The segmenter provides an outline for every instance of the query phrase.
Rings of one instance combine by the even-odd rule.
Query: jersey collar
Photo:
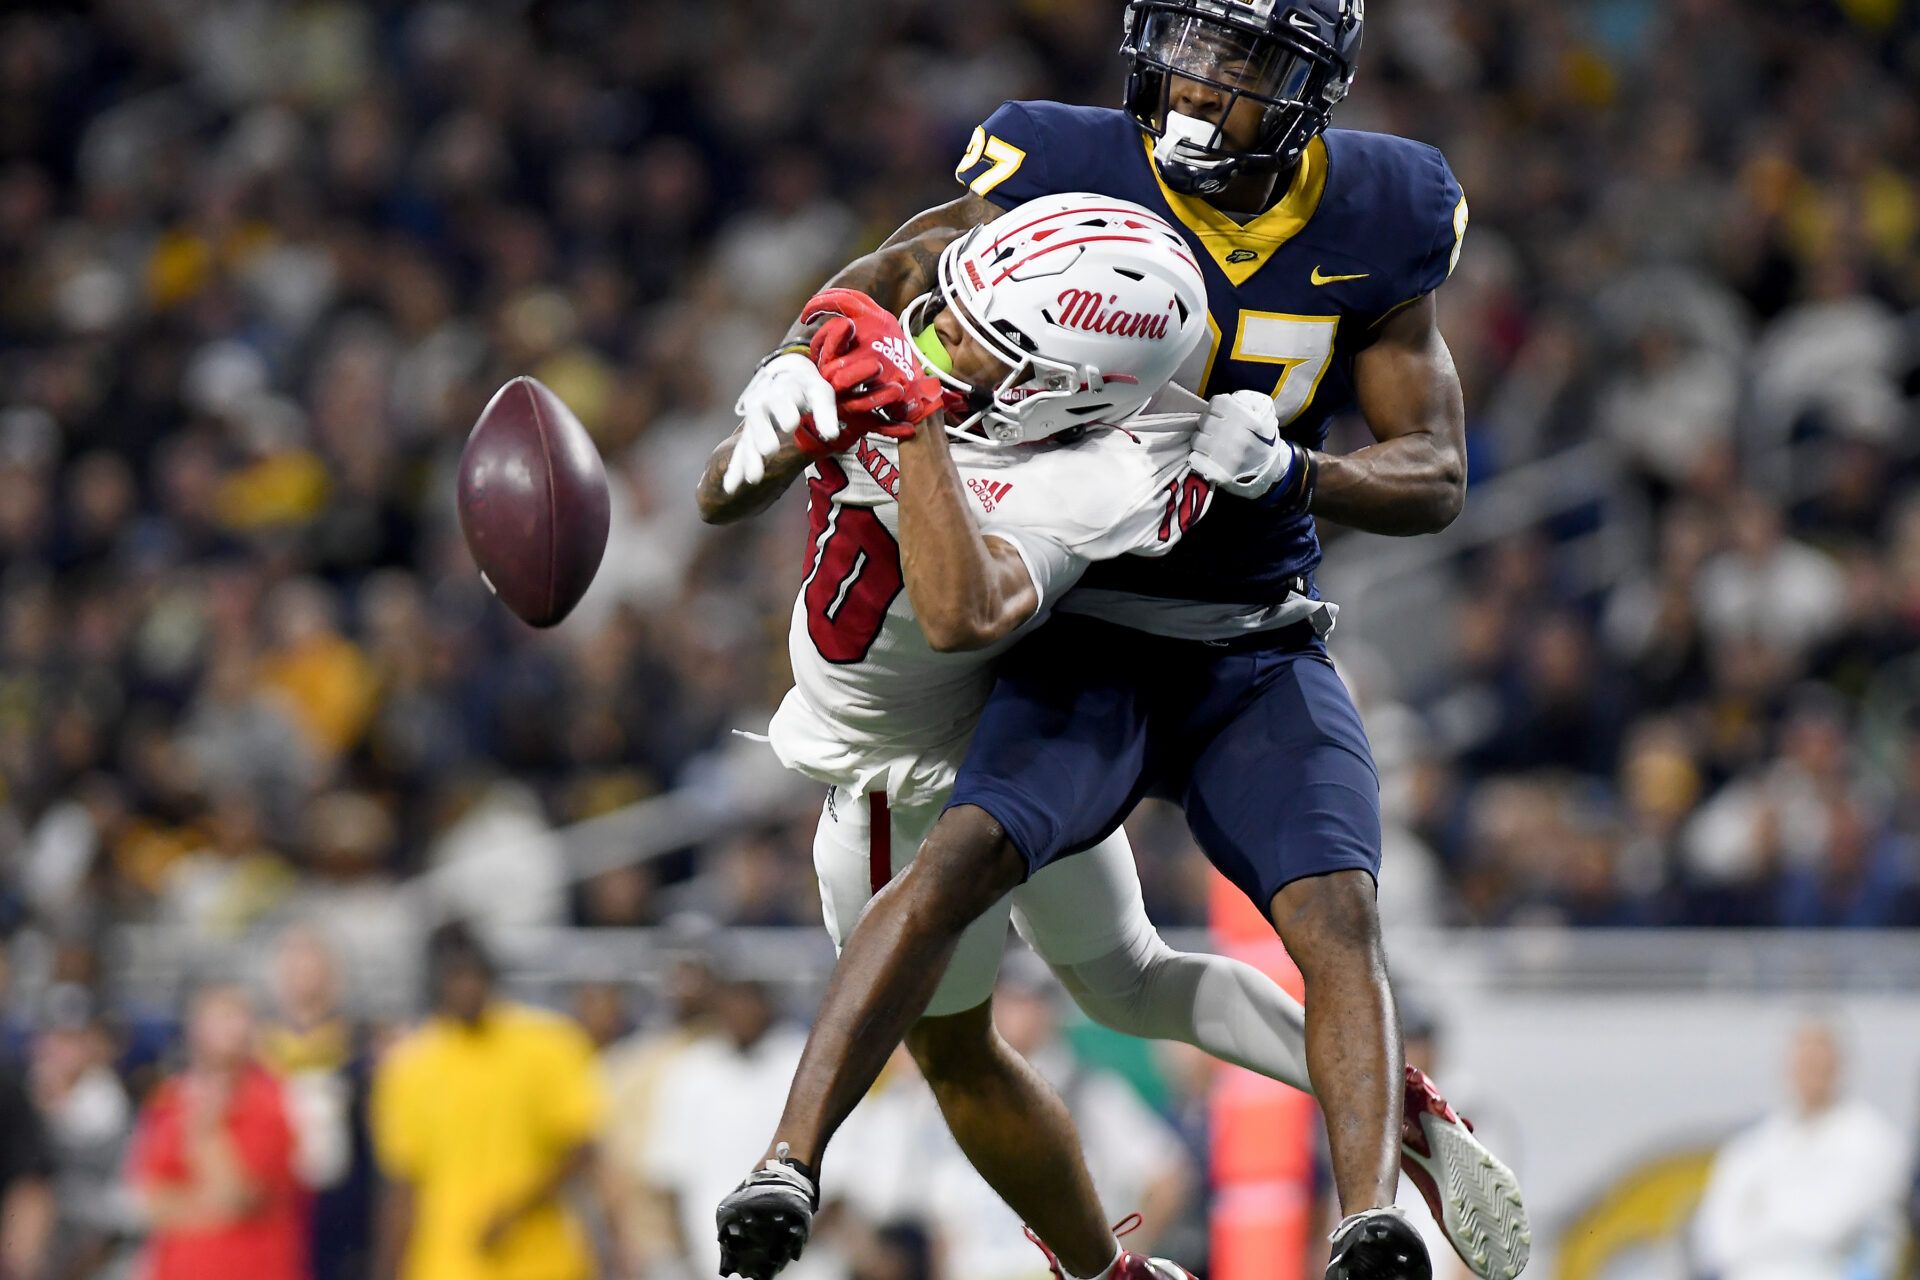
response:
[[[1233,285],[1240,286],[1264,265],[1276,249],[1299,232],[1314,215],[1325,188],[1328,166],[1324,137],[1316,135],[1302,153],[1286,193],[1273,206],[1241,225],[1203,200],[1178,193],[1167,187],[1152,160],[1153,138],[1143,135],[1148,167],[1169,209],[1198,239]]]

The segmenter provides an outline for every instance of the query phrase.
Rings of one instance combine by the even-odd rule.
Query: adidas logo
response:
[[[875,339],[871,344],[872,349],[909,376],[916,377],[921,376],[920,362],[915,359],[911,346],[903,337],[891,336]]]
[[[988,481],[978,477],[973,477],[968,480],[968,487],[982,504],[984,510],[988,512],[994,511],[999,502],[1005,499],[1012,487],[1011,482],[999,481]]]

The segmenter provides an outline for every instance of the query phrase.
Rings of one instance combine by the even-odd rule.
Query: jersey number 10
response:
[[[871,508],[835,504],[832,500],[850,481],[837,460],[825,456],[815,461],[818,476],[809,480],[809,530],[806,575],[802,589],[809,636],[825,661],[839,665],[857,664],[866,657],[885,622],[889,607],[904,585],[898,543]]]

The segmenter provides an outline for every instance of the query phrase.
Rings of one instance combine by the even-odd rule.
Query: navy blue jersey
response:
[[[1051,193],[1085,191],[1125,199],[1165,214],[1193,244],[1208,287],[1210,337],[1176,379],[1203,397],[1250,388],[1273,396],[1287,436],[1313,449],[1324,446],[1330,416],[1353,406],[1353,355],[1387,314],[1439,287],[1456,263],[1467,222],[1467,203],[1442,154],[1431,146],[1390,135],[1331,129],[1308,146],[1281,200],[1242,224],[1200,200],[1173,192],[1162,183],[1150,157],[1151,140],[1120,110],[1035,101],[1003,103],[975,132],[955,175],[965,186],[1006,209]],[[1161,558],[1124,557],[1092,566],[1082,584],[1155,596],[1225,603],[1274,604],[1285,598],[1287,581],[1315,569],[1321,554],[1311,516],[1278,514],[1266,502],[1222,496],[1176,550]]]

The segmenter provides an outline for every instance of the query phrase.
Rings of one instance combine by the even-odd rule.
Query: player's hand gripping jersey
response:
[[[849,453],[819,460],[809,470],[809,533],[805,578],[793,610],[788,646],[795,683],[773,720],[770,737],[783,763],[811,777],[858,791],[886,791],[899,802],[909,793],[926,800],[948,788],[993,680],[994,658],[1039,623],[1091,563],[1129,554],[1157,556],[1170,550],[1206,508],[1211,493],[1187,468],[1189,438],[1201,406],[1174,387],[1149,406],[1150,420],[1124,428],[1099,427],[1071,442],[1000,448],[955,439],[951,448],[981,528],[1017,548],[1040,595],[1039,611],[1019,631],[987,649],[942,653],[927,644],[903,587],[898,531],[898,446],[886,438],[866,437]]]
[[[1191,243],[1206,278],[1211,332],[1175,380],[1204,397],[1246,389],[1273,395],[1284,434],[1310,449],[1324,446],[1330,416],[1353,407],[1353,352],[1388,314],[1439,287],[1457,260],[1468,217],[1466,200],[1440,152],[1430,146],[1393,136],[1330,128],[1305,145],[1285,193],[1264,212],[1243,222],[1167,187],[1151,159],[1154,141],[1123,110],[1034,102],[1006,102],[976,129],[956,171],[961,184],[1006,209],[1061,191],[1091,191],[1137,203],[1168,218]],[[1319,564],[1320,550],[1310,515],[1284,511],[1278,494],[1257,501],[1220,496],[1206,522],[1173,554],[1157,559],[1126,558],[1091,568],[1069,609],[1107,591],[1191,601],[1281,606],[1297,580]]]

